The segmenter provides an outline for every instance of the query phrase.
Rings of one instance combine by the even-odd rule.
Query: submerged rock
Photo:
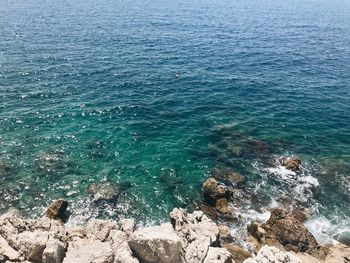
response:
[[[344,231],[340,233],[333,237],[337,240],[337,241],[345,245],[350,246],[350,231]]]
[[[120,194],[120,188],[114,185],[109,182],[104,182],[106,183],[101,183],[99,184],[93,183],[89,185],[87,190],[89,194],[91,194],[93,197],[95,201],[104,200],[109,201],[113,200],[118,197],[119,193]]]
[[[213,177],[218,180],[222,180],[231,184],[235,185],[239,185],[245,182],[245,177],[235,172],[230,169],[225,168],[221,169],[217,168],[214,168],[212,172]]]
[[[141,261],[152,263],[176,263],[180,262],[181,242],[179,236],[177,236],[172,227],[171,224],[162,224],[161,226],[149,227],[144,228],[136,231],[130,236],[128,243],[132,250]]]
[[[44,214],[47,218],[56,220],[60,220],[63,222],[65,222],[66,221],[68,216],[67,217],[66,211],[68,206],[68,202],[66,200],[62,199],[57,199],[59,200],[54,201],[48,208],[46,212]]]

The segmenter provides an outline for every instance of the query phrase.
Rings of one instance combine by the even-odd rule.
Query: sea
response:
[[[0,0],[0,213],[15,208],[28,217],[38,217],[53,200],[64,197],[70,204],[71,222],[79,223],[95,217],[119,220],[133,216],[139,225],[151,225],[168,220],[168,213],[177,206],[195,210],[202,201],[201,186],[215,168],[230,169],[246,177],[246,189],[263,201],[266,210],[250,208],[240,212],[244,218],[268,218],[268,208],[290,204],[307,208],[312,215],[305,224],[321,243],[331,243],[340,236],[350,236],[350,0],[152,0],[74,0]],[[302,174],[296,175],[276,164],[275,160],[281,157],[298,156],[302,162]],[[87,189],[93,184],[101,190],[111,187],[115,194],[113,200],[96,200]]]

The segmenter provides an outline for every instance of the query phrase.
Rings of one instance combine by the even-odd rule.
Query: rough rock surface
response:
[[[302,263],[302,262],[299,258],[288,252],[284,252],[275,247],[264,245],[259,251],[256,257],[247,259],[243,262],[246,263],[266,263],[270,262],[279,263]]]
[[[170,224],[161,224],[163,225],[152,227],[148,227],[135,231],[130,237],[128,243],[131,248],[139,259],[146,262],[155,263],[178,263],[180,260],[181,245],[181,241]]]
[[[62,199],[57,199],[59,200],[54,201],[48,208],[44,215],[50,219],[59,220],[63,221],[64,223],[67,219],[66,210],[68,206],[68,202],[66,200]]]
[[[316,240],[312,234],[307,230],[307,228],[290,213],[285,209],[280,208],[272,209],[270,219],[266,223],[261,225],[253,224],[248,227],[248,230],[260,243],[279,247],[283,247],[288,250],[296,252],[306,252],[310,254],[318,254],[321,258],[323,254],[319,250],[319,246]]]
[[[285,209],[273,209],[269,220],[264,224],[252,223],[249,228],[252,243],[259,252],[256,257],[246,259],[251,254],[234,243],[235,240],[230,240],[230,229],[224,225],[219,226],[200,211],[188,213],[183,209],[174,209],[170,214],[172,224],[164,224],[160,226],[148,227],[139,229],[134,232],[134,220],[125,220],[120,223],[95,219],[90,220],[86,226],[67,227],[58,220],[52,220],[46,217],[36,220],[20,218],[16,213],[6,213],[0,217],[0,262],[75,263],[137,263],[141,262],[150,263],[216,263],[240,262],[252,263],[268,262],[339,263],[349,263],[350,253],[350,247],[343,245],[335,245],[328,248],[318,246],[313,237],[302,224]]]
[[[251,256],[249,252],[246,250],[240,247],[239,246],[232,243],[226,243],[228,244],[224,244],[224,246],[231,254],[233,259],[236,263],[240,263]]]
[[[213,178],[210,178],[204,182],[203,185],[203,194],[208,203],[214,203],[215,205],[216,200],[221,199],[219,198],[224,198],[229,200],[231,195],[231,191],[228,187],[224,185],[219,183],[218,181]]]
[[[209,247],[207,255],[204,261],[204,263],[229,263],[233,262],[232,260],[232,256],[225,248],[213,247]]]
[[[301,162],[300,158],[296,157],[283,157],[279,159],[279,163],[288,169],[295,172],[299,172],[301,169]]]
[[[170,214],[171,220],[174,228],[178,236],[180,236],[183,249],[184,249],[183,255],[185,262],[203,262],[208,252],[209,246],[217,246],[219,242],[218,241],[218,237],[219,231],[218,227],[212,220],[205,216],[203,212],[199,211],[196,211],[192,213],[188,213],[183,209],[179,209],[175,208]]]
[[[112,229],[116,229],[117,227],[116,223],[104,220],[94,219],[90,219],[87,225],[88,237],[94,237],[99,240],[104,241],[106,240],[109,234]]]
[[[114,263],[114,254],[110,243],[106,242],[101,242],[100,240],[84,239],[78,239],[69,243],[67,252],[65,257],[62,263]]]

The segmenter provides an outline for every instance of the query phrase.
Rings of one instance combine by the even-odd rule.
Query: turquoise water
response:
[[[294,1],[208,1],[84,1],[0,0],[0,211],[15,207],[32,216],[38,215],[51,200],[62,196],[71,201],[72,217],[84,219],[94,216],[118,218],[132,216],[146,224],[165,219],[173,207],[194,206],[200,202],[200,186],[215,166],[230,167],[246,176],[248,187],[268,202],[292,194],[290,198],[314,208],[315,220],[321,218],[333,225],[348,228],[350,189],[350,2],[345,0],[327,1],[298,0]],[[299,155],[306,170],[304,182],[292,182],[271,171],[273,159],[282,155]],[[96,204],[86,190],[92,182],[109,182],[121,187],[119,198],[110,203]],[[267,145],[264,149],[256,146],[256,139]]]

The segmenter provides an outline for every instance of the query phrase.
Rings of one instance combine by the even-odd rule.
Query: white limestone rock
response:
[[[122,230],[129,236],[134,232],[135,226],[135,220],[133,219],[124,219],[122,222]]]
[[[46,246],[43,252],[43,256],[42,258],[44,263],[60,263],[62,262],[65,255],[65,243],[62,242],[52,237],[49,237],[49,239],[46,244]]]
[[[289,252],[284,252],[277,248],[272,246],[270,246],[264,245],[259,251],[256,257],[247,259],[243,262],[246,263],[266,263],[270,262],[281,263],[287,263],[285,262],[292,263],[303,263],[300,259]]]
[[[100,240],[86,239],[78,239],[68,243],[68,249],[65,257],[62,263],[114,263],[114,253],[109,242],[101,242]]]
[[[232,263],[233,261],[232,256],[225,248],[213,247],[209,247],[207,255],[204,261],[204,263]]]
[[[130,236],[128,243],[132,250],[135,254],[139,260],[144,261],[150,263],[179,263],[180,261],[181,241],[172,228],[171,224],[163,224],[159,226],[150,227],[146,227],[136,231]]]
[[[104,241],[106,240],[109,234],[112,229],[116,229],[117,227],[116,223],[104,220],[94,219],[90,219],[87,225],[87,236],[90,238],[95,238],[99,240]]]
[[[133,258],[133,253],[128,244],[127,240],[127,236],[123,231],[117,230],[111,230],[109,237],[109,242],[111,242],[111,245],[114,252],[114,262],[117,263],[137,263],[139,262],[134,256]]]

